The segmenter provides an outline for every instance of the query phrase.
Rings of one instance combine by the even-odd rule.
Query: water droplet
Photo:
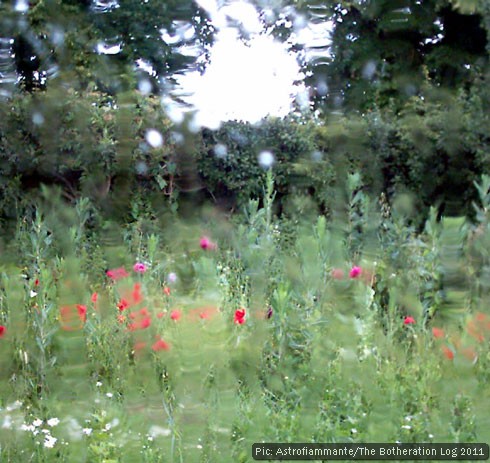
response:
[[[34,112],[32,116],[32,122],[36,125],[41,125],[44,123],[45,119],[42,113],[38,112]]]
[[[267,150],[261,152],[258,157],[259,163],[263,168],[267,169],[271,167],[275,161],[275,160],[274,156],[272,152]]]
[[[316,86],[316,90],[318,95],[321,96],[326,96],[328,92],[328,85],[325,80],[319,80]]]
[[[145,96],[151,93],[152,89],[152,85],[149,79],[141,79],[138,83],[138,89],[141,93],[141,94]]]
[[[372,80],[376,72],[376,65],[375,61],[371,60],[364,65],[362,72],[363,79]]]
[[[140,161],[137,163],[135,168],[138,175],[146,175],[148,171],[148,167],[146,163],[142,161]]]
[[[180,145],[184,143],[185,139],[183,134],[179,132],[172,132],[171,135],[171,141],[176,144],[178,144]]]
[[[145,138],[147,142],[151,147],[156,148],[160,147],[163,143],[163,138],[160,132],[154,129],[149,129],[146,133],[146,134]]]
[[[323,157],[323,153],[317,150],[315,150],[311,155],[312,160],[317,162],[321,161]]]
[[[224,144],[220,143],[219,143],[215,145],[214,149],[214,153],[216,156],[217,157],[222,159],[226,157],[227,155],[227,148]]]

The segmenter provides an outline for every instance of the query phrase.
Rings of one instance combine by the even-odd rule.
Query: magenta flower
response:
[[[140,262],[138,262],[134,264],[133,268],[134,272],[143,274],[144,273],[146,272],[147,268],[145,264]]]
[[[406,316],[404,319],[404,325],[406,325],[415,324],[416,322],[414,318],[410,316]]]
[[[202,236],[200,240],[200,247],[204,250],[213,250],[217,247],[215,243],[210,240],[207,236]]]
[[[361,275],[362,271],[362,268],[358,266],[353,266],[349,273],[349,277],[352,278],[356,278]]]

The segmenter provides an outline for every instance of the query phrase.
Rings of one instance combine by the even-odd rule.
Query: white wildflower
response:
[[[52,418],[48,420],[47,421],[48,426],[52,427],[57,426],[60,422],[61,421],[57,418]]]
[[[57,442],[57,438],[54,437],[50,435],[49,435],[45,437],[44,443],[44,447],[49,448],[53,448],[56,442]]]
[[[37,419],[33,421],[32,424],[34,427],[38,427],[42,425],[43,421],[39,419]]]

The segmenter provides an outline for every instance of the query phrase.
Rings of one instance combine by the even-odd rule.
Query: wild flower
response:
[[[128,301],[126,299],[122,298],[117,305],[118,308],[121,312],[127,309],[130,305]]]
[[[171,292],[170,288],[167,286],[166,285],[163,289],[163,291],[166,296],[170,296]]]
[[[432,333],[435,338],[443,338],[445,335],[445,333],[443,329],[435,327],[432,328]]]
[[[95,304],[96,304],[96,303],[98,299],[98,294],[99,293],[96,292],[92,293],[91,298],[91,302]]]
[[[125,278],[129,276],[129,273],[122,267],[109,270],[106,273],[107,276],[114,281],[117,281],[121,279]]]
[[[0,338],[1,338],[6,334],[7,330],[5,326],[4,325],[0,325]]]
[[[82,322],[85,322],[86,320],[87,308],[85,305],[77,304],[76,307],[78,314],[79,317]]]
[[[152,345],[152,350],[156,352],[164,350],[166,351],[170,350],[170,346],[167,342],[160,338]]]
[[[167,281],[171,284],[175,283],[177,281],[177,277],[176,273],[172,272],[170,272],[167,277]]]
[[[349,273],[349,277],[353,279],[356,278],[362,274],[362,268],[358,266],[353,266]]]
[[[342,280],[344,277],[344,272],[343,270],[338,268],[334,268],[333,270],[332,268],[331,274],[332,278],[338,280]],[[351,278],[353,278],[352,275]],[[352,273],[352,270],[351,271]]]
[[[175,321],[178,321],[181,317],[182,314],[180,310],[173,310],[170,315],[170,318]]]
[[[144,263],[140,262],[138,262],[134,264],[133,268],[134,272],[143,274],[144,273],[147,271],[147,267]]]
[[[211,239],[206,236],[202,236],[200,239],[200,245],[201,249],[206,250],[214,250],[218,247],[217,246]]]
[[[244,308],[240,308],[235,311],[234,318],[234,323],[236,324],[240,324],[240,325],[245,323],[246,310]]]
[[[54,437],[50,435],[46,435],[45,438],[44,443],[44,447],[49,448],[53,448],[57,441],[57,438]]]
[[[60,420],[59,419],[55,417],[56,418],[51,418],[47,420],[47,425],[51,427],[57,426],[60,422]]]
[[[410,316],[406,316],[404,319],[404,325],[408,325],[415,324],[416,322],[414,318]]]
[[[441,348],[444,355],[447,359],[452,360],[454,359],[454,353],[450,348],[446,346],[442,346]]]

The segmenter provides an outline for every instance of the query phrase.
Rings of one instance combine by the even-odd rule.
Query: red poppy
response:
[[[447,359],[452,360],[454,359],[454,354],[452,350],[448,347],[446,346],[442,346],[442,350],[444,355]]]
[[[147,343],[143,341],[140,341],[135,343],[133,349],[136,352],[138,352],[146,347]]]
[[[39,279],[36,278],[34,284],[35,286],[39,286]]]
[[[91,298],[91,302],[95,304],[96,304],[96,303],[98,299],[98,294],[99,293],[96,292],[92,293]]]
[[[125,310],[129,307],[129,302],[125,299],[124,298],[120,300],[120,301],[117,305],[118,308],[121,312]]]
[[[474,320],[470,320],[467,325],[467,330],[470,335],[479,342],[483,342],[484,340],[484,336],[482,332],[481,327],[477,326]]]
[[[158,313],[157,314],[157,318],[161,319],[162,318],[165,316],[165,312],[160,312]]]
[[[234,323],[237,324],[243,324],[245,323],[245,319],[246,311],[244,308],[240,308],[235,311],[234,318]]]
[[[141,284],[139,283],[135,283],[133,288],[132,295],[132,302],[135,306],[136,305],[143,301],[143,297],[141,293]]]
[[[169,287],[165,286],[163,289],[164,294],[168,296],[170,296],[171,292],[171,291]]]
[[[1,325],[0,326],[0,338],[1,338],[5,335],[6,331],[7,331],[5,326]]]
[[[177,321],[181,318],[181,314],[182,315],[180,310],[173,310],[171,313],[170,318],[175,321]]]
[[[443,338],[445,335],[445,333],[443,329],[435,327],[432,328],[432,333],[435,338]]]
[[[334,268],[333,270],[332,268],[331,274],[332,278],[338,280],[342,280],[344,277],[344,272],[343,270],[338,268]]]
[[[82,329],[84,323],[86,319],[86,306],[78,304],[63,306],[60,309],[60,319],[61,328],[66,331],[72,331]]]
[[[106,275],[114,281],[116,281],[125,278],[129,276],[129,273],[122,267],[118,268],[112,269],[106,272]]]
[[[76,307],[78,314],[79,317],[82,322],[86,322],[87,307],[84,305],[77,304]]]
[[[156,352],[164,350],[166,351],[170,350],[170,344],[169,344],[162,339],[158,339],[152,346],[152,350]]]
[[[410,316],[406,316],[404,319],[404,325],[406,325],[415,324],[416,322],[414,318]]]

